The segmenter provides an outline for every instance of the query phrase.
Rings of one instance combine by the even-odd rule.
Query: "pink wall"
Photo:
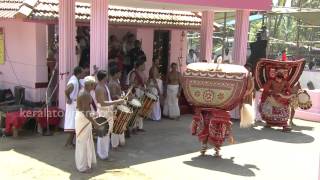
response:
[[[147,1],[158,2],[167,3],[171,3],[189,5],[208,6],[224,8],[244,9],[266,10],[271,10],[272,6],[272,0],[144,0]]]
[[[170,57],[170,64],[173,62],[177,63],[179,66],[179,59],[182,55],[181,64],[181,69],[183,72],[186,68],[186,64],[187,48],[187,31],[184,31],[184,37],[182,37],[182,34],[183,30],[173,29],[171,31]]]
[[[153,47],[154,33],[154,29],[152,28],[139,28],[137,29],[137,33],[136,35],[137,39],[142,41],[142,48],[146,55],[147,60],[146,65],[146,67],[145,74],[148,75],[149,70],[152,65],[153,51]]]
[[[0,72],[2,72],[2,75],[0,75],[0,88],[10,88],[13,90],[14,86],[20,85],[26,88],[26,100],[39,101],[44,100],[45,89],[35,89],[35,82],[47,82],[46,49],[46,25],[42,24],[20,22],[16,21],[12,21],[0,20],[0,27],[4,27],[5,39],[5,64],[0,66]]]

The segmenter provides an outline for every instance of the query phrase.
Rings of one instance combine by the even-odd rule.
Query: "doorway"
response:
[[[168,30],[155,30],[154,33],[154,40],[153,45],[154,43],[153,52],[153,57],[160,57],[160,68],[159,66],[160,73],[162,78],[165,78],[168,70],[169,61],[170,53],[170,31]]]

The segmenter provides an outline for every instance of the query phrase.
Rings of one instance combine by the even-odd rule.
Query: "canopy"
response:
[[[306,8],[301,8],[283,7],[277,7],[272,9],[272,12],[268,13],[269,14],[273,15],[282,14],[286,14],[291,15],[297,18],[302,20],[305,23],[311,25],[320,25],[320,19],[319,21],[320,13],[320,9]]]

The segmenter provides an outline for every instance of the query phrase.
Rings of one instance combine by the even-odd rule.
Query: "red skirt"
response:
[[[211,144],[216,147],[221,147],[224,142],[226,138],[228,138],[231,133],[231,127],[232,123],[230,120],[230,116],[228,112],[223,110],[219,110],[210,108],[200,108],[202,109],[197,109],[195,114],[194,115],[192,125],[192,133],[193,135],[197,135],[199,139],[199,141],[203,142],[207,142]]]

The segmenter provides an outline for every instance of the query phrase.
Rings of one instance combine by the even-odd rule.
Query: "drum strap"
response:
[[[94,101],[92,100],[91,104],[95,112],[97,112],[97,107]]]
[[[134,70],[134,72],[136,76],[136,78],[138,82],[141,86],[144,86],[143,79],[142,78],[136,70]]]

